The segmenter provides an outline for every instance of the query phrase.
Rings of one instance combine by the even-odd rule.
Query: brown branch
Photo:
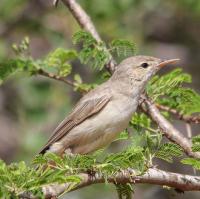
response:
[[[142,104],[141,102],[141,107],[144,112],[146,112],[159,127],[166,137],[171,141],[179,145],[184,151],[188,156],[196,158],[200,158],[200,153],[196,153],[192,151],[190,141],[186,138],[169,122],[159,111],[155,104],[150,101],[146,96],[142,96],[143,100]],[[144,103],[146,104],[143,104]]]
[[[159,185],[164,186],[168,186],[183,191],[200,191],[200,177],[169,172],[168,172],[154,168],[149,168],[148,171],[143,174],[138,176],[136,170],[132,169],[125,170],[116,174],[115,176],[111,176],[106,179],[110,183],[115,183],[124,184],[129,183],[136,184],[143,183]],[[74,187],[71,191],[94,184],[100,183],[104,183],[106,181],[105,180],[104,176],[100,173],[94,173],[91,175],[86,173],[82,173],[78,175],[82,180],[81,180],[80,184]],[[42,190],[45,196],[45,198],[50,198],[61,195],[63,193],[67,190],[72,186],[73,186],[73,183],[66,183],[62,184],[57,184],[47,185],[42,188]],[[24,198],[34,198],[34,196],[33,196],[28,193],[24,193],[19,197]]]
[[[41,69],[36,73],[38,74],[55,80],[61,81],[69,85],[74,87],[75,86],[74,82],[71,81],[63,77],[58,76],[50,73],[45,72],[45,71]]]
[[[70,11],[81,27],[82,28],[91,34],[96,40],[96,41],[100,42],[101,40],[101,39],[97,31],[90,18],[87,14],[82,8],[76,1],[77,0],[62,0],[63,3],[67,6]]]
[[[173,114],[179,119],[184,121],[188,123],[193,123],[197,124],[200,123],[200,116],[191,116],[185,115],[179,112],[178,110],[170,108],[170,107],[158,104],[156,104],[157,108],[161,110],[169,112]]]
[[[37,74],[42,76],[50,78],[56,80],[63,82],[66,84],[67,84],[73,87],[74,88],[76,88],[77,84],[77,83],[72,81],[68,79],[65,78],[67,77],[63,77],[50,73],[49,73],[41,69],[37,71]],[[82,88],[79,88],[78,91],[83,95],[87,93],[89,91]]]

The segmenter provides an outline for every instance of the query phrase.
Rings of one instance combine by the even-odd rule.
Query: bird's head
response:
[[[171,64],[176,62],[180,59],[174,59],[164,60],[157,58],[149,56],[132,56],[134,57],[130,57],[122,61],[117,68],[114,74],[115,77],[120,76],[126,78],[127,76],[139,83],[144,84],[159,70],[165,66],[169,64]]]

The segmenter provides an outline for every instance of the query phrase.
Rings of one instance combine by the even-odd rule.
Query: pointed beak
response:
[[[165,66],[166,65],[175,63],[179,61],[181,59],[172,59],[168,60],[163,60],[165,61],[162,60],[158,65],[159,68],[161,68]]]

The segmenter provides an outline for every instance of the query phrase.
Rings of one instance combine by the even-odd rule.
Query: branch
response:
[[[200,122],[200,116],[191,116],[185,115],[181,113],[175,109],[170,108],[170,107],[158,104],[156,104],[157,108],[161,110],[169,112],[173,114],[179,119],[184,121],[188,123],[192,123],[199,124]]]
[[[49,73],[41,69],[37,71],[37,74],[43,76],[56,80],[63,82],[66,84],[67,84],[73,87],[74,89],[76,86],[76,82],[74,82],[68,79],[65,78],[67,77],[63,77],[50,73]],[[80,88],[79,87],[79,92],[83,95],[87,93],[88,91],[84,89]]]
[[[55,80],[61,81],[69,85],[74,87],[75,85],[73,84],[75,83],[63,77],[58,76],[50,73],[45,72],[45,71],[41,69],[36,73],[38,74]]]
[[[82,8],[76,1],[77,0],[62,0],[63,3],[67,6],[70,11],[81,27],[82,28],[91,34],[96,40],[96,41],[100,42],[101,40],[101,39],[95,27],[90,18],[87,14]]]
[[[169,122],[159,111],[155,104],[150,101],[146,96],[142,96],[143,100],[143,101],[140,106],[144,112],[146,112],[159,127],[166,137],[171,141],[179,145],[184,151],[188,156],[196,158],[200,158],[200,153],[196,153],[192,151],[190,141],[186,138]],[[146,104],[143,104],[144,103]]]
[[[107,178],[107,182],[112,183],[126,184],[127,183],[136,184],[143,183],[152,184],[171,187],[182,191],[200,191],[200,177],[169,172],[168,172],[154,168],[150,168],[149,170],[142,175],[137,175],[137,172],[133,169],[123,170],[122,172],[118,172],[115,176],[111,176]],[[71,190],[72,191],[94,184],[101,183],[105,183],[105,179],[103,175],[100,173],[95,172],[91,175],[86,173],[82,173],[78,175],[82,180],[81,181],[76,187]],[[73,183],[65,183],[63,184],[57,184],[47,185],[42,188],[42,190],[45,196],[45,198],[50,198],[61,195],[63,193],[68,189],[73,186]],[[24,198],[36,198],[28,193],[24,193],[19,197]]]

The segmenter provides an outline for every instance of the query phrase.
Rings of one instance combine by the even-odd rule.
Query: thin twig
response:
[[[90,18],[87,14],[78,3],[74,0],[62,0],[63,3],[67,6],[70,11],[81,27],[82,28],[88,32],[93,36],[96,41],[100,42],[101,40],[101,39],[97,31]]]
[[[77,83],[72,81],[68,79],[65,78],[67,77],[61,77],[57,75],[50,73],[47,72],[41,69],[38,71],[37,70],[37,74],[42,76],[47,77],[52,79],[57,80],[69,85],[74,88],[76,88],[77,84]],[[78,91],[83,95],[84,95],[89,91],[82,88],[79,88]]]
[[[50,73],[45,72],[45,71],[41,69],[36,73],[38,74],[55,80],[61,81],[69,85],[74,87],[75,86],[74,82],[71,81],[63,77],[58,76]]]
[[[175,115],[176,117],[177,115],[177,118],[184,121],[188,123],[196,123],[196,124],[200,123],[200,116],[193,116],[185,115],[181,113],[175,109],[170,108],[170,107],[158,104],[156,104],[157,108],[161,110],[169,112]]]

